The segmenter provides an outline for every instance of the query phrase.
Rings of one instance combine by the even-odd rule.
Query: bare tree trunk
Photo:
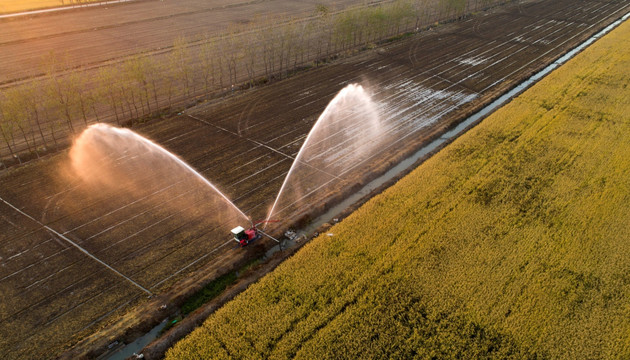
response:
[[[120,127],[120,120],[118,112],[118,107],[116,103],[115,96],[113,89],[110,88],[109,91],[109,96],[111,103],[112,108],[114,111],[116,122]],[[124,113],[123,112],[123,115],[124,117]],[[124,112],[124,108],[123,111]]]
[[[126,92],[123,86],[120,87],[121,94],[123,99],[127,105],[127,107],[129,114],[129,119],[132,120],[134,116],[132,107]]]
[[[46,107],[44,107],[44,110],[48,124],[50,128],[52,137],[55,148],[59,147],[58,146],[55,134],[54,124],[55,126],[54,120],[50,120],[52,119]]]
[[[32,150],[31,144],[28,139],[28,137],[25,131],[24,127],[21,123],[17,123],[18,128],[20,131],[22,135],[27,146],[28,152],[30,153],[34,152]]]
[[[96,108],[96,102],[95,100],[90,102],[92,103],[90,104],[96,120],[96,122],[100,122],[100,121],[97,109]]]
[[[135,110],[136,118],[137,119],[139,119],[141,116],[136,103],[134,91],[133,89],[130,89],[131,98],[131,102]]]
[[[71,117],[70,113],[69,112],[68,103],[64,104],[64,113],[66,117],[68,127],[73,135],[75,132]]]
[[[83,95],[79,94],[78,96],[79,100],[80,108],[84,122],[85,126],[87,127],[88,123],[86,111],[86,106],[85,101],[83,97]]]
[[[10,138],[9,140],[10,137],[5,129],[5,128],[0,126],[0,132],[2,132],[2,136],[8,149],[9,149],[10,155],[11,157],[15,158],[16,156],[14,151],[11,145]]]
[[[36,106],[33,107],[35,117],[35,121],[40,135],[45,148],[48,148],[47,142],[44,135],[41,125],[39,114],[39,111],[38,111]]]
[[[146,103],[149,115],[152,111],[151,112],[150,102],[150,97],[148,89],[148,83],[145,81],[143,81],[143,87]]]
[[[152,81],[151,79],[153,93],[155,106],[157,110],[155,111],[159,110],[159,104],[157,90],[157,86],[155,82],[155,77],[152,77]]]

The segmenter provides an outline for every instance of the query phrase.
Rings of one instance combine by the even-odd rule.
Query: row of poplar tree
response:
[[[316,66],[334,56],[370,46],[386,39],[417,30],[440,21],[454,19],[503,1],[497,0],[395,0],[371,5],[365,5],[335,12],[324,6],[318,6],[313,16],[297,20],[278,18],[257,19],[247,25],[234,28],[219,36],[205,36],[195,39],[178,38],[167,51],[158,54],[136,55],[111,65],[71,68],[63,55],[51,54],[41,61],[44,75],[20,85],[5,87],[0,94],[0,157],[11,162],[21,162],[24,156],[39,156],[40,152],[67,145],[70,138],[91,123],[102,121],[124,125],[189,104],[196,100],[216,96],[239,87],[254,85],[283,77],[303,67]]]

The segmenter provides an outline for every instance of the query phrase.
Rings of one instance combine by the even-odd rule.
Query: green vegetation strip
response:
[[[333,236],[320,236],[266,277],[211,316],[202,326],[168,352],[167,359],[214,358],[410,358],[414,357],[509,358],[630,358],[630,191],[630,47],[625,46],[630,35],[630,23],[625,23],[420,166],[415,171],[330,230]]]
[[[227,288],[236,282],[240,274],[246,273],[250,269],[258,265],[261,261],[260,259],[256,259],[247,263],[237,271],[233,271],[223,275],[213,280],[203,287],[184,302],[180,309],[180,314],[175,317],[170,319],[169,323],[165,327],[161,329],[160,334],[162,334],[166,332],[174,326],[181,322],[183,318],[188,316],[188,315],[212,300],[223,292]]]
[[[192,312],[218,295],[230,285],[236,281],[237,277],[236,272],[231,272],[214,280],[204,287],[184,303],[181,309],[182,315],[187,315]]]

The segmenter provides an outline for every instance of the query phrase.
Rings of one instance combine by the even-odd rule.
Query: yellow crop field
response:
[[[105,1],[103,0],[0,0],[0,14],[8,13],[12,13],[30,10],[34,10],[46,8],[58,7],[62,6],[75,5],[92,2]]]
[[[203,325],[169,351],[167,359],[214,358],[453,358],[551,358],[582,359],[630,357],[630,86],[630,22],[626,22],[424,163],[392,187],[375,198],[311,243],[209,318]]]

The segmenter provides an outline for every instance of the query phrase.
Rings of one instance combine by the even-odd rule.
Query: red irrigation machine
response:
[[[234,240],[242,247],[246,246],[252,242],[259,239],[263,236],[265,236],[279,243],[280,241],[266,233],[257,227],[265,223],[280,222],[277,220],[264,220],[254,223],[252,221],[252,226],[248,229],[243,228],[242,226],[238,226],[231,230]]]

